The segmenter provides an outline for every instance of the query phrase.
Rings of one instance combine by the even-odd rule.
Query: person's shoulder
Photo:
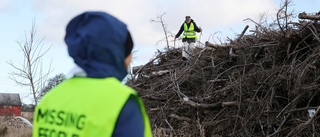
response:
[[[131,87],[127,85],[123,85],[122,88],[124,90],[129,92],[136,93],[136,91]]]
[[[104,79],[115,88],[120,90],[123,91],[131,91],[129,92],[134,91],[134,89],[127,85],[122,83],[122,82],[113,77],[108,78]]]

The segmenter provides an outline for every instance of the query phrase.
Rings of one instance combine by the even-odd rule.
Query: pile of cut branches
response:
[[[188,61],[182,61],[181,56],[181,48],[168,49],[164,52],[159,51],[156,57],[146,64],[135,70],[127,84],[135,89],[144,100],[150,119],[152,127],[164,135],[186,136],[240,136],[244,137],[253,136],[320,136],[320,121],[319,117],[320,105],[320,34],[320,23],[313,21],[301,20],[297,22],[290,22],[287,15],[282,19],[279,11],[275,25],[256,24],[256,30],[251,30],[252,34],[242,35],[226,45],[220,45],[207,42],[205,48],[196,48]]]

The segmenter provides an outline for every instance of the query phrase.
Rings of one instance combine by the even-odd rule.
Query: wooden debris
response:
[[[133,78],[128,80],[126,84],[133,87],[143,99],[153,128],[168,129],[175,135],[182,135],[199,136],[204,134],[208,136],[286,136],[320,136],[319,102],[320,94],[320,68],[320,44],[318,24],[312,22],[301,22],[275,21],[276,25],[262,24],[257,24],[257,28],[250,34],[245,35],[246,27],[241,35],[228,46],[223,46],[209,42],[205,43],[206,48],[210,47],[215,50],[195,49],[192,57],[187,61],[181,60],[181,48],[175,48],[159,51],[158,55],[151,61],[138,69],[140,71],[134,71]],[[314,117],[308,116],[308,109],[316,109]],[[287,22],[289,24],[277,24]],[[287,26],[280,29],[279,26]],[[318,15],[314,19],[318,19]]]

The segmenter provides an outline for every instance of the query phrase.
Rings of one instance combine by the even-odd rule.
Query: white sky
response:
[[[138,50],[134,55],[132,66],[144,64],[150,60],[158,49],[162,50],[165,46],[165,42],[159,45],[155,44],[165,36],[160,23],[151,23],[151,19],[157,20],[158,16],[164,13],[163,19],[166,23],[169,31],[176,34],[186,15],[190,15],[203,30],[200,42],[203,43],[209,39],[210,35],[221,32],[214,36],[223,39],[227,37],[233,38],[242,31],[247,22],[242,21],[247,18],[258,20],[261,13],[267,13],[272,16],[281,3],[280,0],[172,0],[168,1],[154,0],[62,0],[30,0],[26,1],[18,0],[0,0],[0,39],[1,43],[0,50],[0,60],[1,64],[0,79],[0,92],[5,92],[20,93],[24,103],[29,103],[33,101],[27,96],[29,88],[17,86],[13,81],[8,78],[8,74],[12,69],[5,61],[11,61],[15,64],[23,63],[23,57],[16,40],[21,41],[25,40],[24,36],[31,29],[32,19],[36,20],[38,40],[45,37],[43,44],[47,47],[51,46],[50,50],[44,57],[44,61],[48,62],[52,61],[52,70],[51,77],[57,74],[62,73],[67,74],[73,66],[73,61],[69,57],[63,40],[65,33],[66,24],[75,16],[85,11],[105,11],[115,16],[126,23],[133,37],[135,45],[134,50]],[[296,13],[303,12],[318,12],[320,3],[319,0],[294,0],[292,7]],[[209,41],[214,42],[211,38]],[[44,67],[46,68],[47,62]]]

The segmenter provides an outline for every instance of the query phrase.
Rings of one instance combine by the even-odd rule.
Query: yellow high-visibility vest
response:
[[[123,84],[115,78],[103,78],[103,79],[79,77],[74,77],[62,83],[46,94],[36,108],[34,113],[33,132],[33,137],[107,137],[111,137],[113,133],[118,117],[129,96],[132,95],[138,100],[144,120],[144,133],[146,137],[152,136],[149,120],[143,103],[141,99],[133,89]]]
[[[184,33],[182,37],[183,38],[195,38],[197,41],[198,38],[194,29],[194,25],[191,21],[190,23],[190,27],[188,29],[188,26],[186,22],[184,24]]]

